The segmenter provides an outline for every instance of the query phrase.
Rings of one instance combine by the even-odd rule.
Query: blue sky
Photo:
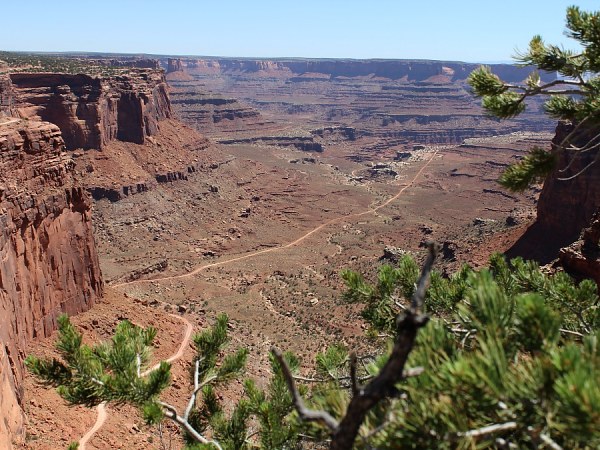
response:
[[[162,0],[79,0],[1,0],[0,50],[37,51],[86,51],[188,55],[262,57],[368,58],[431,59],[486,62],[510,60],[516,49],[524,50],[533,34],[540,34],[549,42],[572,46],[563,34],[566,6],[576,4],[585,10],[600,10],[600,2],[587,0],[577,2],[557,0],[425,0],[319,0],[255,0]]]

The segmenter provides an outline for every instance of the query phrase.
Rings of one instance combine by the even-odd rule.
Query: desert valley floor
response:
[[[169,119],[160,122],[160,133],[140,145],[114,142],[102,150],[74,151],[77,174],[81,181],[104,189],[121,184],[124,176],[133,184],[162,165],[168,171],[193,164],[186,174],[113,201],[99,194],[92,207],[95,237],[106,287],[105,300],[73,320],[89,340],[108,339],[118,321],[126,318],[137,324],[158,327],[154,361],[176,354],[190,323],[196,331],[209,326],[220,311],[230,315],[232,347],[246,346],[251,350],[247,375],[263,383],[268,377],[268,353],[272,344],[302,357],[302,373],[310,376],[313,355],[335,341],[364,350],[370,346],[357,305],[347,305],[341,298],[344,287],[339,272],[350,267],[373,277],[380,264],[404,251],[423,259],[422,243],[432,238],[444,245],[439,268],[449,273],[464,264],[483,265],[492,251],[505,251],[520,237],[535,215],[536,188],[520,195],[503,192],[496,183],[500,171],[534,145],[548,146],[552,129],[541,126],[516,133],[519,126],[486,123],[462,85],[441,75],[415,84],[374,79],[342,79],[334,86],[309,73],[297,83],[269,73],[265,81],[248,75],[229,78],[191,69],[187,72],[177,70],[170,79],[174,110],[181,121]],[[26,376],[28,446],[38,449],[62,448],[85,434],[96,421],[96,409],[66,406],[57,394]],[[134,449],[159,448],[159,429],[146,427],[134,408],[110,405],[106,422],[84,446],[88,449]],[[194,350],[189,344],[174,362],[174,378],[166,398],[180,408],[188,400],[188,369]],[[27,353],[51,355],[53,337],[30,343]],[[393,113],[394,105],[405,94],[411,101],[406,118]],[[179,446],[176,429],[166,425],[161,439]],[[238,381],[223,395],[230,403],[243,388]],[[458,119],[447,119],[457,105],[461,105]],[[443,132],[454,126],[463,130],[454,135]],[[438,104],[431,95],[446,94]],[[419,134],[401,134],[413,127]]]

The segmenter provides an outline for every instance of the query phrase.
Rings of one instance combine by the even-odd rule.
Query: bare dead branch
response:
[[[284,377],[289,390],[292,396],[295,408],[302,420],[323,423],[331,432],[335,432],[338,428],[339,424],[330,414],[325,411],[319,411],[308,409],[305,405],[295,385],[294,379],[281,351],[277,347],[272,347],[271,351],[281,366]]]
[[[563,448],[559,445],[547,435],[543,433],[542,432],[539,436],[540,440],[550,447],[553,450],[563,450]]]
[[[588,164],[582,169],[575,174],[571,176],[562,178],[556,178],[560,181],[568,181],[573,179],[577,177],[583,173],[590,167],[596,163],[600,156],[600,152],[598,152],[595,158]]]
[[[213,440],[210,440],[201,435],[185,418],[178,415],[175,407],[171,405],[161,401],[157,402],[165,409],[165,416],[178,424],[185,429],[186,432],[197,442],[205,444],[209,444],[215,446],[218,450],[223,450],[219,443]]]
[[[141,378],[141,363],[142,363],[141,359],[141,355],[139,354],[140,353],[136,354],[136,359],[137,377],[140,378]]]
[[[280,364],[289,390],[292,396],[295,408],[302,420],[324,423],[330,431],[332,436],[330,450],[347,450],[352,448],[364,420],[368,412],[383,399],[399,394],[395,385],[405,377],[418,375],[423,372],[423,368],[419,367],[405,371],[404,367],[408,357],[413,348],[418,330],[427,324],[429,317],[421,314],[430,280],[431,271],[440,248],[436,243],[427,242],[428,255],[422,269],[409,309],[396,318],[396,335],[391,353],[387,361],[378,374],[365,386],[359,388],[356,373],[357,356],[352,354],[350,360],[350,376],[353,395],[347,408],[346,413],[339,423],[328,413],[324,411],[316,411],[306,408],[295,384],[294,378],[279,349],[272,347],[272,352]]]
[[[506,422],[508,423],[490,425],[488,426],[464,432],[460,432],[456,434],[459,437],[473,438],[477,438],[498,432],[512,430],[517,428],[517,422]]]
[[[431,241],[426,244],[428,248],[428,255],[422,269],[416,289],[411,300],[411,308],[410,312],[414,315],[420,314],[425,298],[426,292],[429,286],[430,280],[430,276],[432,268],[438,253],[439,253],[439,245]]]
[[[196,359],[195,363],[194,376],[194,389],[191,395],[186,408],[184,415],[185,420],[188,420],[191,412],[195,404],[199,387],[199,370],[200,360]]]
[[[558,330],[562,333],[575,336],[579,338],[583,338],[584,336],[583,334],[578,332],[565,329],[560,328],[562,329]]]
[[[344,450],[351,449],[355,441],[361,426],[368,412],[383,399],[397,394],[396,384],[401,380],[404,374],[404,369],[409,353],[412,351],[418,330],[428,322],[428,317],[420,313],[425,299],[426,290],[429,284],[432,267],[440,247],[432,241],[427,244],[429,252],[421,273],[415,292],[411,301],[411,307],[407,312],[397,317],[395,342],[390,356],[378,375],[373,378],[369,383],[357,392],[350,402],[337,430],[333,433],[330,450]]]

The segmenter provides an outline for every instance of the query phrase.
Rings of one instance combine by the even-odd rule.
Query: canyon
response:
[[[534,100],[523,117],[502,123],[484,116],[464,82],[474,64],[429,61],[257,60],[164,57],[157,62],[95,55],[86,62],[115,69],[111,75],[8,72],[0,77],[0,218],[3,222],[0,273],[1,334],[0,375],[1,411],[0,446],[24,443],[28,448],[53,449],[78,439],[94,421],[94,410],[66,407],[57,394],[38,385],[23,370],[22,360],[27,353],[54,355],[49,337],[60,312],[81,313],[74,321],[94,339],[105,339],[123,317],[160,328],[157,359],[177,348],[181,324],[168,315],[177,311],[201,329],[221,311],[230,315],[233,345],[250,347],[249,376],[261,380],[267,375],[267,349],[274,343],[301,355],[305,372],[315,352],[334,340],[361,348],[368,346],[361,337],[364,325],[356,307],[339,301],[343,285],[338,271],[348,267],[367,273],[398,248],[422,258],[421,242],[433,238],[445,244],[440,268],[448,274],[464,263],[483,265],[492,251],[510,249],[534,220],[539,187],[518,195],[501,191],[495,181],[502,169],[523,155],[530,146],[548,146],[556,125],[545,118]],[[113,448],[123,442],[129,448],[149,448],[157,437],[130,408],[118,406],[106,426],[87,444],[88,448]],[[190,354],[178,363],[168,397],[179,406]],[[499,65],[492,68],[508,81],[523,81],[527,69]],[[25,437],[23,410],[29,418]]]

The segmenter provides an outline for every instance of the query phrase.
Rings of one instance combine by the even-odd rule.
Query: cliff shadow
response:
[[[525,232],[509,249],[505,251],[505,255],[509,258],[521,257],[525,259],[533,260],[542,265],[550,263],[558,257],[558,253],[560,249],[571,244],[578,238],[578,233],[561,233],[557,234],[555,230],[551,230],[540,223],[536,221]]]

